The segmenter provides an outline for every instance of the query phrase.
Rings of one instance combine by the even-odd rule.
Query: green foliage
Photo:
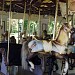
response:
[[[48,26],[48,33],[52,33],[53,31],[54,25],[54,21],[50,21],[49,25]]]
[[[34,21],[30,21],[30,34],[33,34],[36,30],[37,32],[37,23]]]
[[[27,30],[28,20],[25,20],[24,23],[24,30]]]

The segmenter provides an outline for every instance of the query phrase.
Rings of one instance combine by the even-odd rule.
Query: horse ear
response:
[[[68,27],[68,23],[63,23],[62,26],[63,27],[61,28]]]
[[[68,26],[68,23],[66,22],[65,21],[64,26]]]
[[[67,28],[72,28],[72,24],[71,26],[70,24],[66,22],[65,24],[64,22],[64,26],[69,27]]]

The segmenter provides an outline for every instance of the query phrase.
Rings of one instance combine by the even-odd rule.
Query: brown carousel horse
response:
[[[72,27],[69,25],[67,24],[69,23],[64,23],[60,29],[59,33],[56,39],[54,40],[47,41],[45,40],[33,40],[28,43],[28,47],[30,48],[32,53],[33,53],[37,52],[42,53],[42,52],[47,53],[47,52],[51,53],[61,60],[63,60],[64,58],[65,62],[65,66],[62,71],[62,74],[60,75],[66,75],[68,68],[68,63],[67,56],[65,56],[66,52],[67,45],[68,41],[68,34],[71,30]],[[49,75],[51,75],[50,73]]]

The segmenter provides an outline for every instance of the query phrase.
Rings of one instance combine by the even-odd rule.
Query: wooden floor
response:
[[[20,71],[15,74],[15,75],[35,75],[35,74],[29,71],[25,70],[20,70]],[[55,72],[51,75],[61,75]],[[75,73],[70,73],[67,75],[75,75]],[[44,73],[43,75],[48,75],[48,73]],[[0,72],[0,75],[4,75],[4,74]],[[10,75],[14,75],[14,74],[8,74]],[[74,72],[75,72],[75,71],[74,70]]]
[[[36,75],[34,74],[33,73],[29,71],[24,71],[26,70],[23,71],[22,69],[22,71],[17,73],[17,75]],[[55,73],[52,74],[55,75],[59,75],[61,74]],[[44,73],[43,75],[48,75],[48,73]]]
[[[23,71],[25,72],[17,73],[17,75],[36,75],[28,71]],[[59,74],[54,72],[52,75],[61,75]],[[72,74],[67,74],[70,75],[75,75],[75,73],[70,73]],[[48,73],[44,73],[43,75],[48,75]]]
[[[20,67],[19,66],[18,72],[15,74],[9,73],[9,75],[35,75],[35,74],[29,71],[25,70],[24,70]],[[51,75],[60,75],[61,73],[61,68],[60,70],[61,66],[60,68],[61,64],[60,61],[58,61],[59,69],[57,72],[53,72],[53,74]],[[73,70],[68,70],[68,75],[75,75],[75,66]],[[48,73],[44,73],[43,75],[48,75]],[[0,75],[3,75],[5,74],[2,74],[0,71]]]
[[[21,69],[20,69],[18,73],[15,75],[36,75],[32,73],[32,72]],[[68,75],[75,75],[75,68],[72,70],[68,70]],[[61,71],[60,74],[59,73],[58,71],[60,70],[56,71],[58,72],[53,72],[53,74],[52,75],[60,75],[61,74]],[[48,73],[44,73],[43,75],[48,75]]]

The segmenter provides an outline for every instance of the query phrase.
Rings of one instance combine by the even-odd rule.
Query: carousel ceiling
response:
[[[39,8],[40,10],[40,14],[43,15],[55,15],[56,1],[57,0],[11,0],[11,11],[14,12],[18,12],[16,13],[20,12],[18,13],[24,13],[25,5],[25,1],[26,3],[26,13],[30,13],[29,12],[32,14],[39,14]],[[8,12],[10,9],[10,0],[0,0],[0,8],[1,12],[2,10]],[[61,13],[60,8],[58,5],[58,14],[60,17]],[[66,3],[66,0],[60,0],[58,1]]]

